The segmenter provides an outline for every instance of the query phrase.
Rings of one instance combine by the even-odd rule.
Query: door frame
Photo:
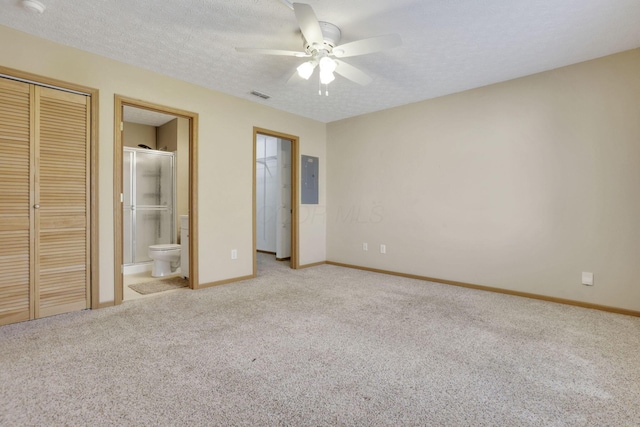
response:
[[[90,152],[89,167],[89,189],[90,193],[89,234],[88,243],[90,247],[90,282],[89,286],[90,298],[90,309],[96,309],[101,308],[99,294],[100,285],[99,262],[99,216],[98,171],[99,159],[98,155],[99,103],[99,90],[85,86],[6,67],[0,65],[0,73],[3,77],[36,85],[86,94],[89,98],[90,112],[89,148]]]
[[[297,269],[300,267],[299,262],[299,248],[298,193],[298,165],[299,137],[258,127],[253,127],[253,160],[252,164],[253,170],[252,196],[253,214],[253,228],[252,233],[253,243],[253,277],[257,277],[257,214],[256,197],[257,195],[256,184],[257,138],[258,134],[288,140],[291,142],[291,213],[291,249],[290,268]]]
[[[198,262],[198,206],[197,201],[198,177],[197,168],[198,114],[192,112],[115,94],[114,100],[114,205],[114,305],[122,304],[123,297],[123,218],[121,193],[123,193],[123,128],[121,124],[123,120],[123,107],[128,106],[153,111],[187,119],[189,123],[189,249],[189,289],[199,289]]]

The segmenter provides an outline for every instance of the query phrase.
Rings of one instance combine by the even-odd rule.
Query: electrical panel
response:
[[[319,159],[316,157],[302,155],[301,164],[301,178],[302,182],[301,189],[301,204],[318,204],[318,200],[319,188],[318,184],[319,164]]]

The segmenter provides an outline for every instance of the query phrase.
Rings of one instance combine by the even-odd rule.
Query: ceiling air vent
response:
[[[266,100],[271,98],[272,97],[268,95],[254,90],[254,91],[249,92],[253,95],[261,98]]]

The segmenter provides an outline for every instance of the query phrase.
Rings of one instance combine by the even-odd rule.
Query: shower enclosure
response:
[[[175,243],[176,239],[175,218],[175,154],[162,151],[124,147],[123,159],[123,256],[125,265],[131,265],[149,262],[148,249],[151,245]]]

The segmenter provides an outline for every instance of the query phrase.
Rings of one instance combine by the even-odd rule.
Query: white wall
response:
[[[279,179],[277,163],[278,145],[278,139],[273,137],[258,135],[256,143],[256,155],[257,159],[256,168],[256,242],[257,250],[275,253],[277,244],[277,202],[279,187]]]
[[[106,302],[114,300],[113,211],[113,161],[114,95],[118,94],[155,103],[199,113],[199,225],[199,258],[200,280],[202,284],[251,275],[253,270],[252,238],[253,134],[254,126],[288,134],[299,136],[301,153],[325,158],[326,126],[322,123],[283,112],[256,103],[226,95],[145,70],[35,37],[0,25],[0,65],[53,78],[99,89],[99,200],[100,302]],[[325,241],[326,228],[324,217],[300,223],[300,264],[306,264],[326,260]],[[325,191],[320,192],[320,207],[324,209],[326,197]],[[232,261],[229,256],[232,249],[238,250],[238,259]]]
[[[290,258],[291,254],[291,157],[291,141],[282,139],[278,139],[277,145],[278,151],[277,167],[278,171],[278,189],[276,192],[276,257],[280,259]]]
[[[488,286],[640,311],[640,49],[467,92],[328,124],[327,131],[328,192],[327,241],[328,260],[355,265]],[[595,272],[595,287],[581,285],[581,271]],[[378,245],[387,244],[387,255],[379,254]],[[364,242],[370,244],[368,253],[361,249]]]

